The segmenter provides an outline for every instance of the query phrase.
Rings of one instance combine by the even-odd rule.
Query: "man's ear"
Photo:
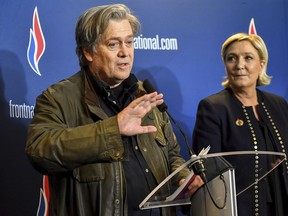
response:
[[[87,61],[92,62],[93,58],[91,53],[86,49],[82,49],[83,53],[85,56],[87,60]]]

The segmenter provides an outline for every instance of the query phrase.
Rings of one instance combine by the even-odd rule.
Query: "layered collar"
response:
[[[128,78],[121,83],[120,86],[116,87],[117,88],[112,88],[104,82],[100,80],[92,74],[89,70],[86,70],[82,72],[84,72],[85,82],[85,101],[90,105],[96,106],[100,106],[99,97],[103,99],[104,98],[110,98],[113,93],[114,98],[115,97],[119,97],[120,94],[123,97],[131,97],[135,95],[136,97],[136,93],[138,88],[138,80],[135,75],[131,73]]]

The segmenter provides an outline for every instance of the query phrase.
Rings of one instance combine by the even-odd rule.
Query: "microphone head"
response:
[[[145,79],[143,82],[143,86],[146,91],[148,94],[156,91],[152,84],[151,83],[148,79]],[[161,112],[165,112],[168,108],[168,107],[163,101],[163,103],[157,106],[158,108]]]

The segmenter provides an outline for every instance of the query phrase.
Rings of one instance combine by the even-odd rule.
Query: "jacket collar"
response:
[[[94,76],[92,74],[88,69],[82,69],[82,71],[84,79],[84,99],[90,110],[92,112],[97,115],[103,119],[108,117],[104,111],[102,109],[100,105],[100,100],[99,102],[100,97],[106,97],[109,93],[110,87],[105,83],[98,79]],[[130,96],[135,94],[135,97],[139,97],[145,93],[143,90],[141,81],[140,83],[135,75],[131,73],[129,77],[125,80],[123,81],[123,85],[125,93],[126,94]],[[141,86],[139,90],[139,85]]]

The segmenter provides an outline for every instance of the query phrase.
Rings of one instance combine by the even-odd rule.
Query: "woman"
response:
[[[261,37],[257,35],[248,35],[244,33],[238,33],[228,38],[222,46],[222,58],[225,65],[227,75],[225,81],[221,84],[226,88],[200,101],[197,113],[197,117],[193,134],[193,148],[197,154],[204,147],[211,145],[210,152],[249,151],[274,151],[287,153],[288,149],[288,105],[284,98],[258,89],[258,86],[270,85],[271,77],[266,74],[268,59],[268,52],[265,44]],[[257,183],[244,192],[237,196],[238,216],[250,216],[255,215],[266,216],[270,215],[277,216],[284,216],[288,215],[288,164],[286,160],[264,179],[258,182],[256,181],[261,174],[261,168],[265,167],[266,171],[271,168],[274,161],[268,161],[268,156],[263,163],[263,157],[254,156],[253,159],[253,168],[242,169],[248,161],[243,161],[243,157],[232,157],[233,161],[230,161],[235,168],[236,174],[236,185],[237,189],[245,187],[255,181]]]

